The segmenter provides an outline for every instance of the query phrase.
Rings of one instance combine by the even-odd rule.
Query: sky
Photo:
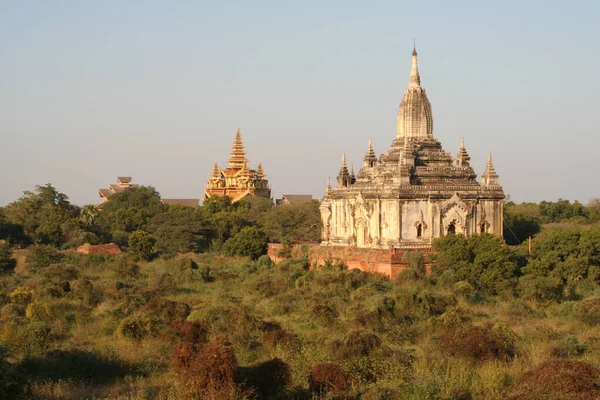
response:
[[[166,198],[201,198],[215,160],[224,168],[239,124],[252,168],[261,161],[276,199],[283,193],[323,196],[328,176],[334,181],[340,167],[342,152],[358,173],[370,137],[377,155],[387,150],[395,137],[396,113],[408,83],[413,42],[416,37],[421,82],[433,106],[434,136],[455,156],[463,136],[476,173],[481,176],[490,150],[505,193],[515,202],[567,199],[586,203],[593,197],[600,197],[600,23],[600,1],[362,1],[342,0],[300,1],[87,1],[18,1],[0,0],[0,207],[17,199],[27,190],[50,183],[77,205],[99,203],[98,190],[116,182],[116,176],[132,176],[134,183],[153,186]]]

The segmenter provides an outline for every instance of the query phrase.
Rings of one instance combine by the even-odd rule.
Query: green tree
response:
[[[155,238],[149,234],[141,230],[137,230],[130,234],[128,241],[129,250],[133,257],[137,260],[149,260],[153,257],[154,253],[154,246],[156,242]]]
[[[199,207],[192,207],[177,205],[171,205],[166,212],[157,215],[153,217],[148,226],[148,230],[156,239],[156,250],[174,253],[197,252],[206,248],[208,244],[208,238],[212,232],[209,224]]]
[[[438,275],[447,270],[453,270],[456,281],[466,281],[482,292],[489,294],[495,294],[514,288],[516,284],[516,279],[520,272],[520,268],[524,261],[519,256],[503,243],[502,239],[496,236],[488,234],[481,234],[467,238],[462,235],[448,235],[433,241],[434,256],[432,257],[434,261],[433,272]]]
[[[9,243],[3,240],[0,240],[0,274],[4,273],[8,273],[13,271],[16,265],[16,260],[12,256],[12,252]]]
[[[527,240],[529,236],[533,236],[539,232],[541,228],[541,217],[539,204],[533,203],[526,203],[516,204],[511,201],[506,201],[504,209],[504,218],[505,222],[504,237],[507,243],[513,245],[519,244]]]
[[[111,236],[119,238],[125,236],[119,232],[123,232],[127,235],[137,230],[145,230],[153,217],[161,213],[166,211],[168,207],[161,202],[159,193],[152,187],[140,186],[125,189],[123,192],[112,195],[109,201],[105,204],[101,213],[97,216],[96,221],[99,232],[104,237]]]
[[[321,221],[318,201],[313,200],[309,203],[301,204],[283,205],[274,207],[265,213],[262,225],[268,236],[269,240],[287,245],[295,242],[304,241],[316,241],[320,240]]]
[[[261,255],[265,254],[267,246],[267,238],[264,232],[256,227],[245,227],[238,233],[227,241],[224,246],[225,252],[231,255],[238,256],[248,256],[254,260],[258,259]]]
[[[79,212],[77,207],[70,204],[66,195],[59,192],[50,184],[43,186],[37,185],[35,192],[26,191],[20,199],[8,205],[5,209],[6,218],[8,222],[22,227],[24,233],[29,241],[34,243],[49,244],[59,246],[66,242],[65,235],[62,228],[65,223],[76,218]]]

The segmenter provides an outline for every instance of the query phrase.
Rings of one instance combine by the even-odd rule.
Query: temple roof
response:
[[[374,156],[371,140],[365,158],[365,166],[359,172],[355,181],[348,185],[344,184],[349,173],[344,155],[338,177],[338,186],[329,192],[331,196],[343,195],[344,192],[377,193],[400,191],[431,191],[430,193],[443,193],[459,191],[469,191],[474,193],[483,189],[487,190],[502,191],[497,184],[497,177],[490,159],[486,171],[485,188],[476,180],[477,176],[469,162],[470,158],[462,140],[460,149],[456,159],[448,152],[444,150],[440,142],[433,135],[433,120],[431,106],[424,90],[420,85],[420,76],[418,71],[416,50],[413,50],[411,70],[408,87],[399,108],[398,117],[397,134],[389,149],[379,157],[378,163],[367,162]]]

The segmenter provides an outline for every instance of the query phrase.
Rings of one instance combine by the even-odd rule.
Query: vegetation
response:
[[[101,213],[92,207],[76,208],[48,185],[0,211],[0,345],[0,398],[47,399],[87,398],[104,399],[492,399],[594,399],[600,397],[600,230],[596,202],[581,207],[571,204],[507,205],[507,218],[535,228],[531,254],[527,243],[510,247],[492,235],[449,236],[436,240],[432,257],[410,256],[410,267],[393,279],[348,268],[332,259],[323,266],[311,266],[306,257],[288,258],[275,265],[264,253],[267,241],[278,240],[286,244],[318,238],[318,207],[314,204],[276,207],[256,199],[233,203],[227,198],[212,199],[200,207],[163,206],[151,187],[113,197]],[[117,242],[127,251],[119,255],[84,255],[73,250],[84,236],[98,243]],[[15,212],[34,203],[34,214]]]

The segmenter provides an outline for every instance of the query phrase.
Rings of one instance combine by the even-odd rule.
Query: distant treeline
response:
[[[163,204],[157,191],[151,187],[130,188],[112,196],[100,211],[94,204],[81,207],[70,204],[67,196],[57,191],[51,184],[36,187],[34,192],[25,192],[24,196],[0,210],[0,240],[6,240],[13,246],[26,247],[32,244],[50,245],[64,249],[75,248],[85,243],[97,244],[112,243],[129,247],[138,257],[147,259],[153,256],[155,252],[169,254],[205,251],[209,249],[223,251],[232,255],[241,255],[256,258],[265,252],[267,241],[283,243],[320,239],[320,218],[317,200],[310,203],[275,207],[271,200],[262,198],[249,198],[233,203],[229,197],[213,197],[197,207]]]

